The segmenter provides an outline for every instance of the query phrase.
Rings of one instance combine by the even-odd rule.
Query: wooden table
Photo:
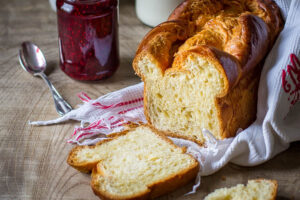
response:
[[[25,40],[32,41],[39,45],[45,54],[50,68],[47,72],[51,81],[70,104],[74,107],[82,102],[75,95],[83,90],[94,98],[115,90],[140,82],[131,67],[131,63],[139,41],[150,28],[142,24],[136,18],[133,0],[120,0],[120,38],[121,64],[119,70],[112,78],[96,83],[84,83],[75,81],[67,77],[58,67],[58,49],[56,19],[56,14],[50,8],[48,1],[34,0],[1,0],[0,13],[0,138],[0,199],[97,199],[93,194],[89,185],[90,177],[75,170],[67,165],[66,161],[67,155],[72,146],[66,142],[78,122],[70,122],[63,124],[41,127],[35,127],[28,125],[28,120],[46,120],[58,117],[47,87],[39,78],[34,78],[22,70],[18,62],[17,56],[20,43]],[[264,164],[257,167],[247,168],[230,164],[212,176],[203,178],[201,187],[196,195],[181,196],[191,189],[191,184],[161,199],[200,199],[208,193],[217,188],[246,182],[249,178],[264,178],[277,179],[279,183],[279,196],[283,199],[300,199],[300,142],[291,145],[290,149]]]

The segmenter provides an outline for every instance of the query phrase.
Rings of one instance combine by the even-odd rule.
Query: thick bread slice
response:
[[[195,178],[199,167],[197,161],[190,155],[185,153],[185,149],[176,146],[165,136],[155,132],[147,126],[143,125],[128,130],[118,134],[113,134],[112,139],[101,142],[94,146],[79,146],[74,148],[70,153],[68,160],[68,164],[81,171],[87,172],[93,169],[91,185],[95,194],[104,199],[145,199],[157,197],[173,190],[187,183]]]
[[[249,180],[247,185],[245,187],[243,184],[239,184],[236,186],[229,188],[224,188],[218,189],[206,196],[204,200],[275,200],[277,191],[277,181],[275,180],[258,179],[254,180]]]

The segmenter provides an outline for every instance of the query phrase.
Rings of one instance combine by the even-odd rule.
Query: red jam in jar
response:
[[[59,37],[60,63],[61,69],[69,76],[77,80],[87,81],[88,80],[100,80],[111,76],[117,69],[119,65],[118,32],[118,0],[57,0],[56,4],[57,8],[58,33]]]

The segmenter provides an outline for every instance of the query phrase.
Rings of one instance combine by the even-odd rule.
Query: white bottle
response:
[[[172,12],[183,0],[136,0],[136,12],[139,19],[145,24],[153,27],[167,20],[169,16]]]
[[[56,0],[49,0],[49,2],[51,6],[51,7],[55,12],[56,10]]]

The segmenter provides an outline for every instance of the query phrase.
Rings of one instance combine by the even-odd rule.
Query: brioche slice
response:
[[[94,146],[79,146],[74,148],[70,153],[68,160],[68,164],[77,169],[84,172],[88,172],[93,169],[91,185],[95,194],[104,199],[146,199],[156,197],[171,191],[185,184],[194,179],[198,171],[198,162],[190,155],[185,153],[185,149],[176,146],[165,136],[155,132],[147,126],[142,125],[117,134],[113,135],[111,139],[103,141]]]
[[[276,195],[277,191],[277,181],[273,180],[259,179],[255,179],[257,180],[249,180],[247,185],[245,187],[243,184],[239,184],[236,186],[229,188],[223,188],[215,190],[215,191],[207,196],[206,196],[204,200],[275,200]]]

